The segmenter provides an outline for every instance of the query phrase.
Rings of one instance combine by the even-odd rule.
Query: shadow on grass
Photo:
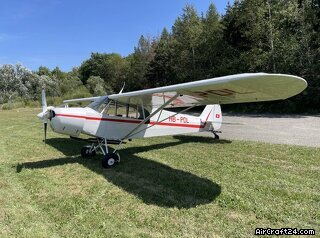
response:
[[[107,180],[115,185],[120,187],[129,193],[133,194],[147,204],[152,204],[163,207],[191,208],[195,206],[212,202],[221,192],[221,186],[205,178],[200,177],[191,173],[176,169],[158,162],[140,157],[138,153],[145,151],[155,150],[177,145],[182,143],[181,141],[171,142],[140,147],[136,147],[126,148],[121,150],[121,164],[110,169],[102,169],[101,164],[100,155],[89,159],[84,159],[77,155],[84,144],[69,139],[61,138],[56,138],[52,139],[48,139],[46,143],[63,152],[68,157],[18,164],[16,168],[18,173],[23,169],[38,169],[74,163],[80,164],[93,171],[104,176]],[[208,138],[183,136],[180,139],[184,142],[193,141],[199,141],[204,143],[208,143]],[[221,143],[225,142],[215,140],[214,142]]]
[[[202,136],[178,135],[176,135],[172,137],[179,140],[180,140],[179,144],[184,143],[200,143],[217,144],[228,144],[233,142],[229,140],[221,139],[217,140],[212,137]]]

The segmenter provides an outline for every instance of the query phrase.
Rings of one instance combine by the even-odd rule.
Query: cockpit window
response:
[[[106,106],[104,103],[104,107],[101,110],[101,112],[109,116],[113,116],[129,118],[138,119],[143,119],[149,116],[149,112],[140,105],[121,104],[121,103],[111,100],[110,100]]]

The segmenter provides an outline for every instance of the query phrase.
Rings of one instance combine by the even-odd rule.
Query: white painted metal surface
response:
[[[111,116],[96,112],[96,111],[90,108],[54,108],[55,116],[51,120],[51,126],[52,130],[58,133],[65,134],[77,137],[81,133],[101,138],[121,140],[129,131],[134,129],[142,120],[115,116]],[[219,122],[222,122],[222,117],[221,110],[219,105],[208,105],[200,117],[193,116],[185,114],[178,114],[165,110],[160,111],[152,117],[128,138],[136,138],[180,134],[200,132],[212,129],[212,123],[215,123],[215,118],[219,117]],[[220,129],[221,123],[219,123],[217,127],[213,126],[214,129]]]

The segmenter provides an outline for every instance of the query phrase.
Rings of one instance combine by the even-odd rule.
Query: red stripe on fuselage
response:
[[[160,123],[152,121],[152,122],[149,123],[149,125],[153,125],[168,126],[180,127],[195,128],[203,128],[203,126],[194,124],[186,124],[176,123],[172,123],[160,122]]]
[[[129,123],[139,124],[142,120],[131,120],[117,119],[107,118],[93,117],[83,116],[67,114],[56,114],[56,116],[66,117],[77,118],[89,120],[90,120],[107,121]]]
[[[135,120],[117,119],[108,118],[92,117],[84,116],[68,114],[57,114],[54,116],[67,117],[76,118],[89,120],[108,121],[112,122],[129,123],[139,124],[143,120]],[[206,124],[206,121],[203,125],[191,124],[172,123],[162,122],[159,123],[154,121],[151,121],[147,124],[150,125],[171,126],[178,127],[197,128],[204,128]],[[208,117],[210,115],[209,113]]]

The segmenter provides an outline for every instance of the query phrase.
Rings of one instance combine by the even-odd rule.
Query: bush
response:
[[[81,98],[92,97],[92,95],[85,86],[79,86],[79,87],[68,93],[64,95],[63,94],[63,99],[65,100],[70,99]]]
[[[63,99],[60,97],[47,97],[47,105],[50,106],[57,106],[63,104]]]
[[[0,106],[1,110],[11,110],[17,108],[21,108],[25,107],[25,103],[22,101],[18,101],[16,102],[10,102],[2,104],[1,108]]]
[[[41,105],[40,101],[36,101],[28,100],[29,101],[25,101],[25,106],[31,108],[37,108],[41,107]]]

